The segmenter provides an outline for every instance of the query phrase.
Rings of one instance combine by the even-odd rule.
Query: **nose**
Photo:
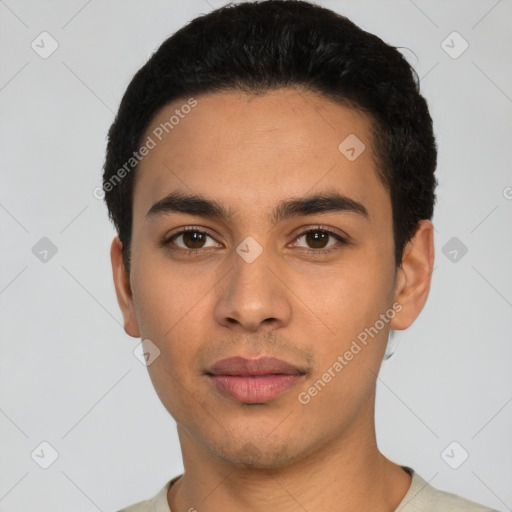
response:
[[[254,332],[264,329],[276,329],[288,324],[292,313],[288,289],[283,278],[279,273],[278,265],[272,263],[272,257],[269,251],[263,251],[257,259],[249,263],[236,253],[233,254],[233,266],[219,285],[220,292],[215,307],[215,320],[222,326],[245,332]]]

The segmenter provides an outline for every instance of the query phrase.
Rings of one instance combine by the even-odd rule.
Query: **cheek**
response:
[[[304,400],[309,400],[308,409],[312,416],[321,418],[327,409],[337,421],[350,423],[350,417],[374,394],[375,382],[385,349],[391,316],[386,317],[388,321],[382,321],[380,315],[390,311],[390,291],[392,287],[389,265],[376,264],[371,266],[361,258],[358,262],[347,266],[343,271],[323,280],[324,288],[318,290],[315,296],[310,296],[311,303],[320,306],[318,315],[329,328],[325,336],[316,336],[315,347],[318,363],[306,387],[302,391]],[[311,323],[305,327],[311,333],[313,328]]]
[[[189,265],[172,262],[161,249],[152,250],[147,249],[137,254],[133,261],[132,272],[133,276],[132,285],[133,299],[135,304],[141,335],[149,338],[153,337],[158,340],[163,340],[174,332],[182,324],[190,324],[190,318],[197,316],[198,312],[204,311],[204,305],[215,284],[215,272],[198,274],[193,271],[193,265]]]
[[[148,266],[146,272],[138,274],[133,291],[140,331],[142,338],[151,340],[160,352],[158,356],[147,368],[155,390],[161,401],[171,415],[176,419],[185,418],[188,410],[194,405],[189,402],[199,384],[196,380],[198,374],[197,355],[203,344],[208,342],[207,335],[210,330],[209,317],[212,284],[199,279],[189,279],[181,273],[162,267]]]
[[[196,355],[203,345],[208,343],[208,339],[213,330],[213,309],[212,302],[220,276],[216,270],[198,273],[192,266],[174,262],[157,251],[146,250],[134,261],[132,291],[141,337],[151,340],[161,351],[160,365],[148,370],[160,373],[164,369],[174,376],[182,374],[181,380],[191,371],[196,360]]]
[[[310,310],[309,316],[311,320],[315,320],[329,338],[338,341],[333,347],[338,348],[358,335],[361,330],[374,324],[380,314],[385,312],[390,306],[393,295],[393,275],[392,266],[383,258],[379,258],[375,252],[370,251],[363,251],[358,255],[347,259],[335,267],[328,269],[313,270],[295,276],[292,288],[296,294]]]

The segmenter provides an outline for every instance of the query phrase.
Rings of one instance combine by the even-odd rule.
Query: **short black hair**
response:
[[[138,162],[133,157],[150,123],[163,107],[173,101],[216,92],[232,90],[260,94],[286,87],[315,92],[338,103],[354,108],[368,115],[372,123],[372,145],[378,160],[378,176],[389,191],[392,205],[396,265],[400,265],[405,245],[414,236],[420,220],[432,218],[435,199],[437,150],[431,119],[426,101],[420,94],[418,76],[397,48],[386,44],[378,37],[361,29],[347,18],[323,7],[302,0],[266,0],[259,2],[230,4],[194,19],[165,41],[133,78],[122,99],[116,118],[109,131],[103,182],[106,203],[122,244],[125,267],[129,273],[133,206],[134,176]]]

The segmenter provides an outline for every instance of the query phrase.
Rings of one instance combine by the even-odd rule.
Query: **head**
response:
[[[112,244],[114,279],[127,333],[150,341],[161,353],[147,368],[161,400],[178,423],[183,442],[229,462],[273,467],[312,453],[328,440],[370,434],[376,378],[390,329],[406,329],[419,314],[427,298],[433,261],[432,216],[434,203],[436,151],[430,115],[413,70],[397,50],[332,11],[301,1],[274,1],[227,6],[196,19],[167,39],[130,82],[109,135],[103,182],[107,207],[119,234]],[[269,402],[247,404],[219,394],[207,373],[216,361],[232,356],[281,358],[300,370],[299,383]]]

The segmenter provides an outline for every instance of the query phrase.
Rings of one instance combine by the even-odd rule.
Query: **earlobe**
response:
[[[129,276],[126,271],[122,254],[122,244],[118,236],[113,239],[110,252],[113,276],[116,293],[118,303],[122,312],[125,332],[132,337],[140,337],[140,334],[135,312],[131,287]]]
[[[414,236],[405,247],[401,265],[397,273],[395,288],[395,301],[401,305],[401,309],[391,321],[391,328],[398,330],[407,329],[414,321],[420,313],[426,302],[430,289],[434,260],[434,230],[431,220],[421,220]]]

